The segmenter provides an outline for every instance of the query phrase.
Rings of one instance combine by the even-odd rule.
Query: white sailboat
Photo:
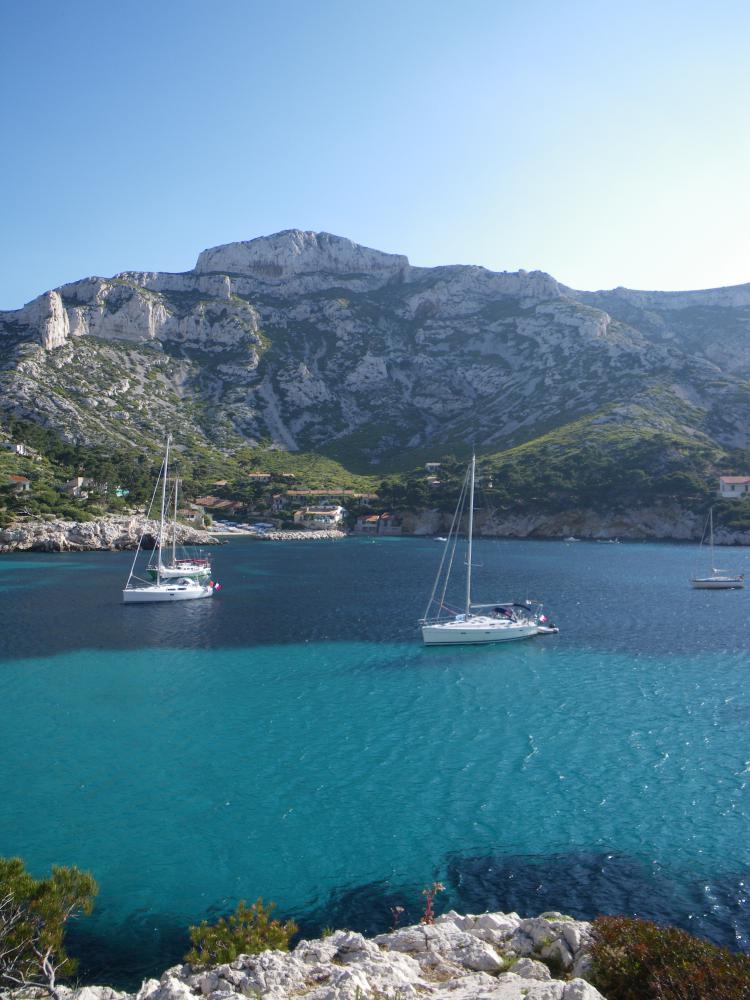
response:
[[[166,492],[168,476],[171,435],[168,435],[165,456],[152,499],[152,505],[160,482],[162,487],[160,523],[158,543],[158,553],[155,568],[156,577],[153,582],[144,581],[135,576],[135,569],[143,540],[142,534],[123,593],[123,602],[132,603],[171,602],[195,599],[214,596],[215,584],[204,575],[193,577],[185,574],[173,575],[172,571],[178,566],[173,546],[172,566],[164,566],[162,558],[166,538],[165,531],[165,521],[167,498]],[[176,496],[175,498],[175,525],[176,523]]]
[[[707,526],[709,530],[709,540],[711,556],[711,571],[709,576],[693,576],[690,580],[691,586],[696,589],[744,589],[744,575],[732,575],[728,571],[714,567],[713,505],[709,510]],[[704,527],[703,537],[701,541],[701,548],[705,540],[706,528]]]
[[[157,551],[157,560],[154,564],[150,563],[147,568],[147,574],[150,579],[172,580],[180,578],[199,579],[208,579],[211,574],[210,560],[201,552],[198,556],[178,555],[176,542],[177,526],[178,499],[180,479],[174,478],[174,498],[171,538],[171,557],[167,563],[163,562],[161,546]]]
[[[421,621],[422,635],[425,644],[434,645],[461,644],[484,644],[529,638],[542,632],[558,631],[556,627],[549,624],[538,603],[499,602],[492,604],[475,604],[472,600],[472,566],[474,499],[477,458],[473,455],[464,481],[443,555],[424,617]],[[469,499],[465,599],[463,612],[448,608],[445,602],[448,585],[455,555],[461,519],[467,495]]]

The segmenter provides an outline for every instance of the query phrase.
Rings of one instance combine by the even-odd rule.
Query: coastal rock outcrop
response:
[[[159,533],[159,522],[139,516],[125,517],[107,517],[85,522],[37,518],[20,521],[0,530],[0,553],[25,551],[61,552],[135,549],[144,531],[144,547],[153,548]],[[198,545],[215,544],[216,540],[210,534],[182,525],[177,525],[177,545]]]
[[[146,980],[136,995],[116,994],[107,987],[87,987],[77,993],[66,990],[67,1000],[239,1000],[252,995],[263,1000],[361,1000],[387,997],[393,1000],[523,1000],[603,1000],[601,995],[584,977],[589,968],[590,924],[553,912],[525,920],[514,913],[490,913],[463,916],[453,911],[437,918],[434,924],[406,927],[369,939],[358,933],[339,929],[326,938],[300,941],[292,952],[268,951],[255,955],[241,955],[233,962],[195,971],[187,964],[167,970],[160,980]]]

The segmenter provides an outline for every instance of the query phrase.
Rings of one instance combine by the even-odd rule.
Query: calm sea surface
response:
[[[215,574],[225,587],[216,598],[174,606],[124,606],[119,602],[130,554],[17,555],[0,558],[3,621],[0,647],[0,855],[21,855],[37,875],[53,864],[75,864],[92,872],[102,887],[94,915],[75,926],[71,942],[86,979],[128,985],[177,961],[185,949],[187,926],[262,895],[311,933],[327,925],[374,931],[386,929],[396,903],[418,919],[423,885],[442,879],[441,908],[517,910],[531,915],[553,907],[587,918],[601,912],[626,912],[674,922],[723,943],[750,949],[750,592],[691,591],[686,579],[696,567],[695,549],[675,545],[478,541],[477,599],[540,597],[562,632],[497,648],[423,648],[416,630],[442,550],[430,539],[355,539],[339,542],[260,544],[238,539],[214,551]],[[750,550],[722,550],[722,564],[750,575]]]

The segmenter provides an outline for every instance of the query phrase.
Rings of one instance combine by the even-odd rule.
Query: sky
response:
[[[295,228],[331,232],[378,249],[405,254],[418,266],[474,262],[495,270],[542,269],[573,288],[701,289],[750,281],[750,3],[622,0],[203,0],[0,0],[0,309],[15,309],[45,290],[92,274],[108,276],[124,270],[187,271],[203,248]]]

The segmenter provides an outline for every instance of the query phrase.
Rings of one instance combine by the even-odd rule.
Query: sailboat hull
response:
[[[486,644],[525,639],[538,634],[538,626],[536,622],[515,622],[500,620],[482,616],[463,620],[457,619],[451,621],[422,625],[423,642],[427,645],[479,644]]]
[[[134,603],[172,602],[204,598],[213,596],[215,588],[205,585],[188,586],[173,584],[155,584],[147,587],[127,588],[123,590],[123,603]]]
[[[709,577],[707,578],[694,578],[690,580],[691,586],[696,589],[744,589],[744,579],[741,577],[727,577],[723,578],[719,577]]]

